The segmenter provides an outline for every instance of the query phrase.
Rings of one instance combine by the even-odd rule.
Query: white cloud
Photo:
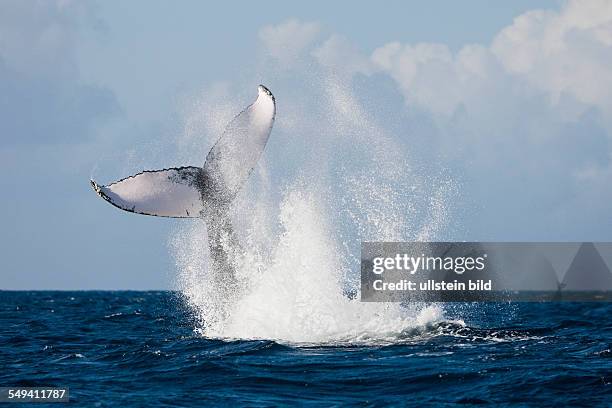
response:
[[[494,53],[509,72],[525,78],[530,85],[548,92],[553,102],[557,101],[566,93],[582,103],[597,106],[607,115],[612,115],[612,95],[609,91],[612,80],[612,2],[607,0],[579,1],[573,0],[559,11],[531,11],[516,18],[512,25],[502,30],[495,39],[491,48]]]
[[[471,94],[478,90],[483,81],[487,81],[491,73],[497,69],[488,52],[484,47],[476,45],[466,46],[457,55],[453,55],[449,48],[445,45],[424,43],[412,45],[393,42],[377,49],[373,53],[371,59],[380,70],[389,74],[398,84],[405,96],[408,104],[414,104],[430,109],[435,113],[452,114],[456,108],[470,98]]]
[[[351,76],[357,73],[368,74],[373,71],[373,66],[369,59],[352,44],[349,40],[344,37],[334,34],[329,37],[322,45],[315,49],[312,53],[316,60],[323,66],[336,72]]]
[[[571,1],[559,11],[541,10],[530,11],[516,18],[512,24],[499,32],[490,47],[479,45],[467,45],[454,55],[445,44],[403,44],[393,42],[376,49],[371,56],[373,62],[383,71],[395,79],[410,105],[417,105],[437,113],[452,115],[459,106],[465,107],[483,100],[507,99],[509,95],[498,95],[496,91],[527,93],[530,98],[542,91],[553,105],[560,105],[574,119],[592,107],[599,108],[606,117],[607,124],[612,128],[612,95],[608,90],[612,84],[612,3],[608,1]],[[510,88],[501,85],[507,83]]]
[[[259,32],[259,37],[265,47],[266,52],[282,64],[290,65],[296,61],[304,52],[318,37],[320,30],[319,24],[314,22],[302,22],[296,19],[292,19],[277,25],[269,25],[262,28]]]
[[[393,134],[401,144],[424,153],[422,160],[435,160],[465,177],[465,196],[472,201],[472,213],[464,221],[468,227],[482,234],[477,238],[556,239],[605,237],[606,226],[600,220],[609,218],[601,205],[587,204],[612,200],[612,186],[602,182],[612,173],[612,56],[612,1],[569,1],[556,10],[534,10],[519,16],[507,27],[500,30],[490,44],[469,44],[454,52],[446,44],[390,42],[366,53],[344,36],[332,35],[313,46],[312,59],[292,68],[291,78],[307,77],[329,89],[329,73],[344,92],[331,98],[344,101],[344,94],[352,94],[357,105],[342,107],[353,122],[362,116],[354,113],[365,109],[364,101],[377,100],[366,114],[375,119],[396,97],[395,92],[400,93],[406,103],[403,113],[395,111],[380,125],[385,134]],[[354,123],[374,138],[379,132]],[[577,231],[591,231],[591,235],[576,236]],[[344,127],[337,132],[351,134],[350,128]],[[395,89],[391,91],[388,83],[394,83]]]

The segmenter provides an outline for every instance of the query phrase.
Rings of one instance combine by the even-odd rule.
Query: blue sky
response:
[[[143,169],[199,163],[224,121],[248,102],[259,82],[267,84],[278,95],[279,111],[278,135],[291,132],[292,113],[317,118],[319,101],[313,86],[335,78],[358,100],[368,116],[405,149],[414,151],[411,166],[427,170],[440,167],[452,175],[455,192],[445,199],[453,204],[444,227],[428,238],[471,240],[610,241],[612,220],[609,216],[612,100],[605,90],[612,86],[612,14],[608,2],[519,1],[496,3],[485,1],[447,2],[388,2],[384,7],[325,2],[252,4],[181,2],[179,6],[164,2],[31,2],[7,1],[0,3],[0,159],[2,278],[1,289],[144,289],[173,287],[176,270],[167,242],[178,222],[119,213],[95,197],[87,183],[91,175],[105,183]],[[278,136],[269,148],[269,156],[299,163],[301,144],[285,147]],[[282,185],[291,171],[300,171],[296,164],[293,168],[271,165],[272,179]],[[203,133],[201,140],[188,132],[193,121]]]

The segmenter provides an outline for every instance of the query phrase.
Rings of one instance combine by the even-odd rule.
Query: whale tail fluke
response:
[[[201,193],[202,176],[203,170],[197,167],[182,167],[151,171],[145,171],[104,186],[98,185],[93,179],[90,184],[99,196],[117,208],[130,212],[146,215],[177,218],[191,218],[200,217],[204,208]]]
[[[257,99],[231,121],[220,138],[211,149],[202,168],[189,166],[152,171],[145,171],[101,187],[93,179],[90,183],[98,195],[114,206],[123,210],[139,214],[164,217],[181,218],[207,217],[208,213],[216,215],[226,210],[248,178],[264,150],[275,118],[275,98],[265,86],[259,85]]]

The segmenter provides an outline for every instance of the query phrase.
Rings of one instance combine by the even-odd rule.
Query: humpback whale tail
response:
[[[91,179],[91,185],[98,195],[117,208],[134,213],[154,216],[178,218],[195,218],[200,217],[210,220],[225,212],[249,176],[261,156],[271,131],[275,116],[275,98],[265,86],[259,85],[257,99],[230,122],[223,133],[208,154],[203,167],[181,167],[142,172],[107,185],[100,185]]]
[[[237,284],[235,277],[235,259],[239,255],[240,249],[228,214],[229,206],[244,184],[260,158],[269,137],[274,120],[276,107],[274,96],[265,86],[259,85],[257,99],[230,122],[207,156],[203,167],[181,167],[142,172],[107,185],[100,185],[91,179],[91,186],[99,196],[117,208],[134,213],[153,216],[179,218],[202,218],[207,223],[208,241],[218,298],[226,304],[236,292]]]

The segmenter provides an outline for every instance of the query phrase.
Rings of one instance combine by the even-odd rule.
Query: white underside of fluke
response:
[[[103,186],[91,180],[92,186],[98,195],[116,207],[126,211],[140,214],[165,217],[188,218],[203,216],[204,200],[215,206],[225,206],[232,200],[246,181],[262,154],[270,134],[275,115],[275,99],[271,92],[260,84],[256,101],[233,119],[228,125],[223,134],[210,151],[202,168],[196,167],[182,167],[151,171],[145,171],[110,184]]]
[[[99,186],[92,179],[91,184],[98,195],[113,205],[123,210],[140,214],[167,217],[187,218],[200,216],[203,206],[202,198],[197,185],[198,179],[201,175],[202,169],[195,167],[184,167],[152,171],[146,171],[113,183],[107,186]]]

